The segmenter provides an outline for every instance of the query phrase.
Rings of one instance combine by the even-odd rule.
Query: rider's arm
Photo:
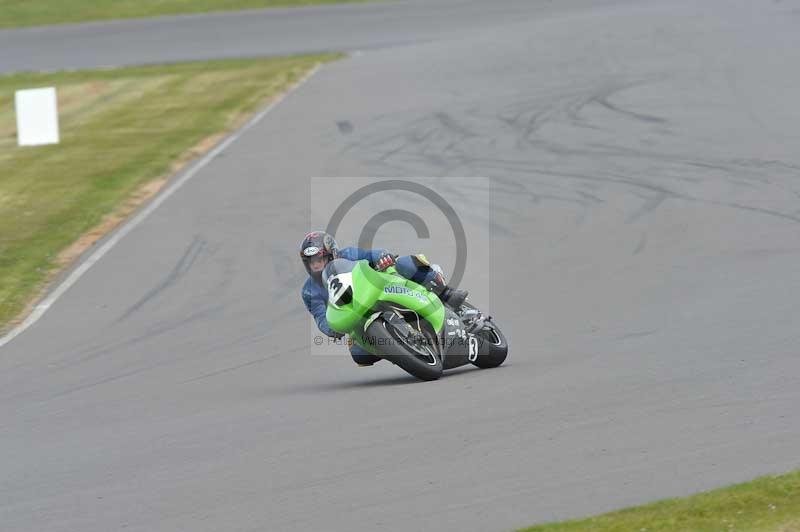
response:
[[[302,296],[305,306],[312,315],[319,330],[324,334],[331,337],[341,337],[342,335],[331,329],[328,324],[326,317],[326,301],[307,290],[303,290]]]
[[[395,256],[385,249],[381,248],[367,249],[356,248],[357,258],[356,260],[366,260],[369,262],[370,266],[374,268],[379,262],[381,257],[385,255],[390,255]]]

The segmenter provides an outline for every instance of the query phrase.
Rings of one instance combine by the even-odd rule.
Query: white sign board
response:
[[[51,87],[16,91],[15,97],[18,138],[18,145],[23,146],[30,146],[59,143],[59,131],[56,90]]]

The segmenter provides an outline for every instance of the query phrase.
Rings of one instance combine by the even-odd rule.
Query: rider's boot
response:
[[[436,294],[443,303],[454,309],[458,310],[467,298],[468,292],[447,286],[442,270],[438,265],[430,263],[426,257],[422,254],[419,254],[410,256],[413,262],[413,270],[410,268],[405,268],[407,273],[400,273],[408,278],[417,278],[420,274],[424,275],[425,281],[421,282],[427,289]],[[402,257],[397,266],[401,266],[400,262],[406,260]]]
[[[436,265],[432,265],[431,270],[435,272],[435,276],[425,285],[429,290],[435,293],[444,304],[456,310],[460,308],[468,296],[468,291],[456,289],[448,286],[446,284],[440,268]]]
[[[437,294],[444,304],[445,304],[456,310],[460,308],[468,296],[468,291],[464,290],[460,290],[445,286],[441,293]]]

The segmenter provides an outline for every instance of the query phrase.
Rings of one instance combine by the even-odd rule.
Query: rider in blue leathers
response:
[[[339,249],[331,235],[321,231],[312,231],[305,236],[300,246],[300,255],[309,277],[305,282],[302,289],[302,297],[305,305],[314,318],[318,328],[324,335],[340,339],[343,335],[329,328],[326,317],[327,301],[327,291],[322,282],[322,272],[326,264],[336,258],[343,258],[354,261],[367,260],[372,267],[381,272],[394,265],[397,273],[427,288],[437,294],[442,302],[454,308],[459,308],[467,296],[467,292],[448,287],[445,282],[440,268],[429,263],[423,255],[404,256],[398,257],[383,249],[362,249],[354,247]],[[354,343],[349,350],[353,359],[359,366],[370,366],[380,359]]]

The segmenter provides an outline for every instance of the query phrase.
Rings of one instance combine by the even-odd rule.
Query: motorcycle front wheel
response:
[[[443,370],[442,360],[435,345],[428,342],[413,341],[419,336],[411,325],[403,319],[393,315],[387,319],[382,316],[373,321],[366,330],[364,337],[365,342],[375,347],[375,354],[393,363],[420,380],[429,381],[435,380],[441,377]]]
[[[508,344],[506,338],[493,320],[489,319],[485,323],[483,328],[473,334],[484,342],[489,344],[490,348],[488,354],[478,356],[476,360],[472,362],[475,366],[483,369],[487,369],[500,366],[506,360],[508,353]],[[462,307],[477,311],[477,307],[465,301]]]

